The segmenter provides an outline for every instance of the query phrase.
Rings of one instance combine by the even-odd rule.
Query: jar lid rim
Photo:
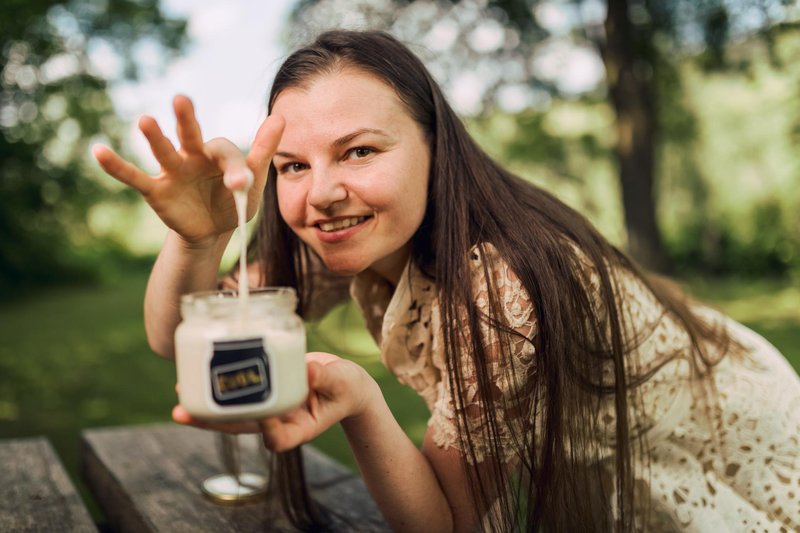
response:
[[[237,299],[239,295],[238,291],[230,289],[224,290],[215,290],[192,292],[181,296],[181,302],[186,304],[202,301],[220,301]],[[296,291],[293,287],[279,286],[273,286],[271,287],[262,287],[251,289],[249,293],[250,298],[259,301],[274,299],[296,298]]]

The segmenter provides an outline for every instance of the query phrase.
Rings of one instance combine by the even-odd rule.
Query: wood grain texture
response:
[[[221,505],[210,501],[202,494],[201,485],[206,478],[223,471],[214,433],[173,424],[160,424],[144,426],[85,430],[82,435],[81,461],[84,477],[107,516],[111,527],[119,531],[187,532],[192,531],[296,531],[278,509],[277,499],[273,496],[260,501],[232,506]],[[389,531],[360,477],[308,445],[303,450],[306,473],[312,497],[322,508],[332,531]],[[240,436],[240,442],[243,470],[264,473],[265,468],[259,454],[260,440],[255,436]]]
[[[25,439],[12,439],[0,441],[0,531],[30,532],[59,531],[92,532],[97,531],[87,510],[49,442],[44,437]]]

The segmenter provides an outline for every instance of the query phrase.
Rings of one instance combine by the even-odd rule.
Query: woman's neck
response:
[[[404,270],[409,260],[411,253],[410,243],[395,252],[375,262],[368,268],[388,281],[393,287],[397,286]]]

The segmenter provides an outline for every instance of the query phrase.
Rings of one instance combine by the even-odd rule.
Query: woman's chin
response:
[[[327,268],[331,273],[342,276],[354,276],[365,270],[368,266],[365,262],[342,258],[328,257],[323,256],[322,258]]]

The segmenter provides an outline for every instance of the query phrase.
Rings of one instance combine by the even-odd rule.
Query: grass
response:
[[[800,287],[784,280],[756,280],[726,279],[722,280],[692,279],[683,283],[690,293],[699,299],[710,304],[763,336],[779,349],[797,371],[800,372]]]
[[[99,513],[78,474],[79,433],[86,428],[170,420],[170,407],[175,401],[174,387],[175,375],[174,364],[151,355],[144,335],[141,303],[146,277],[140,273],[112,286],[61,288],[40,293],[27,299],[4,304],[0,309],[0,337],[5,340],[0,347],[0,438],[44,435],[52,442],[67,471],[88,503],[93,516],[98,519]]]
[[[144,273],[130,276],[111,286],[66,288],[46,291],[26,299],[0,305],[0,438],[44,435],[50,439],[76,484],[84,491],[78,475],[78,447],[80,431],[85,428],[167,421],[176,399],[174,391],[175,373],[173,364],[154,356],[148,348],[143,330],[141,301],[146,280]],[[800,370],[800,289],[775,281],[712,281],[690,280],[687,284],[696,296],[711,303],[762,334],[780,349],[796,368]],[[338,308],[321,322],[309,326],[309,349],[347,354],[366,368],[380,384],[396,417],[414,442],[420,443],[426,427],[427,412],[423,402],[415,393],[400,384],[380,363],[376,346],[361,326],[357,311],[351,304]],[[355,464],[338,425],[317,439],[314,444],[331,456],[351,467]]]

